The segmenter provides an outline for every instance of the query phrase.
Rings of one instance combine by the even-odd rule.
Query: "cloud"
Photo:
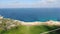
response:
[[[43,0],[41,1],[40,1],[34,4],[33,5],[37,7],[50,7],[48,8],[53,7],[51,8],[56,7],[60,7],[60,3],[59,0]]]
[[[1,3],[0,6],[1,7],[5,8],[3,7],[7,8],[5,7],[10,8],[40,8],[49,7],[47,8],[53,7],[51,8],[56,7],[60,7],[60,0],[42,0],[32,3],[26,3],[16,2],[18,1],[10,3],[9,3],[5,5],[5,4],[2,5]]]

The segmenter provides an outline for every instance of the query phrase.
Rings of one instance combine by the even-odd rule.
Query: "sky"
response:
[[[60,8],[60,0],[0,0],[0,8]]]

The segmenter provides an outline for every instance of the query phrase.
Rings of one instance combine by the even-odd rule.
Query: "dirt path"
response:
[[[26,26],[26,34],[30,34],[29,29],[30,31],[30,27],[28,26]]]

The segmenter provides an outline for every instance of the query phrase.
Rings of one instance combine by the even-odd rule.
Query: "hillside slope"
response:
[[[44,32],[48,32],[48,33],[45,34],[60,34],[60,29],[56,31],[50,32],[47,31],[49,31],[59,28],[60,28],[60,26],[52,25],[53,26],[49,25],[45,24],[46,25],[30,25],[32,24],[28,25],[23,25],[22,26],[21,21],[17,20],[15,20],[8,18],[4,18],[0,17],[0,34],[40,34]],[[35,24],[34,22],[33,24]],[[25,22],[25,24],[26,24],[26,23]]]
[[[41,34],[41,33],[53,30],[59,28],[58,26],[47,26],[44,25],[40,26],[20,26],[17,28],[13,28],[9,30],[5,31],[4,30],[0,30],[0,33],[3,34]],[[60,30],[57,30],[57,31],[46,33],[47,34],[60,34]]]

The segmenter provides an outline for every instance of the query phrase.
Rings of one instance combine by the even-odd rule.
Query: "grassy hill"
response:
[[[4,30],[0,30],[0,34],[38,34],[49,31],[59,28],[58,26],[47,26],[44,25],[40,26],[18,26],[18,28],[13,28],[9,30],[5,31]],[[45,33],[48,34],[60,34],[60,31],[53,31],[55,32]]]
[[[44,25],[40,25],[30,26],[26,26],[22,25],[16,21],[15,21],[12,19],[4,18],[0,20],[0,22],[2,21],[2,23],[1,22],[0,24],[0,34],[40,34],[44,32],[50,31],[55,29],[60,28],[59,26],[52,26]],[[57,31],[46,33],[47,34],[60,34],[60,30],[57,30]],[[14,25],[12,28],[11,25]]]

